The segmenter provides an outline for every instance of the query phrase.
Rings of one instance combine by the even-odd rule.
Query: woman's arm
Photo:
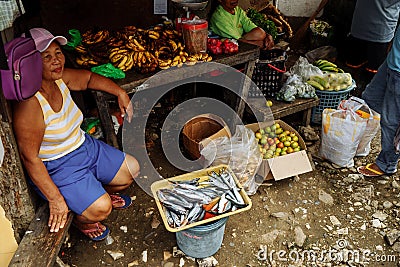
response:
[[[51,232],[58,232],[59,229],[64,227],[67,220],[68,208],[64,199],[57,187],[53,182],[47,171],[47,170],[42,161],[38,156],[41,144],[44,134],[45,126],[41,109],[38,102],[35,97],[33,97],[23,102],[15,103],[13,110],[13,127],[22,161],[29,175],[33,182],[39,189],[47,199],[49,203],[50,214],[48,223]]]
[[[256,27],[249,32],[243,35],[241,39],[240,40],[244,42],[251,43],[257,45],[261,48],[266,49],[270,49],[274,46],[274,42],[272,36],[266,33],[262,28],[258,27]]]
[[[125,90],[120,87],[114,82],[110,79],[87,70],[77,69],[73,69],[65,68],[63,74],[63,79],[66,84],[70,90],[85,90],[89,88],[95,90],[102,91],[114,95],[118,97],[118,102],[121,113],[123,115],[127,114],[128,118],[128,122],[130,122],[133,115],[133,107],[130,101],[130,99]]]

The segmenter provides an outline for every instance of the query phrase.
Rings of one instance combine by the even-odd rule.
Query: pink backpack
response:
[[[40,89],[42,80],[42,60],[40,52],[36,49],[35,44],[32,38],[18,37],[4,45],[5,52],[7,59],[9,70],[0,70],[2,87],[3,92],[6,99],[11,100],[23,101],[31,97]]]

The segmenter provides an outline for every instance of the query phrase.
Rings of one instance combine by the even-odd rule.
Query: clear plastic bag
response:
[[[301,56],[299,58],[291,68],[290,71],[291,74],[296,74],[301,77],[302,81],[305,82],[312,76],[319,76],[323,75],[323,72],[317,67],[309,63],[307,59]]]
[[[216,166],[220,164],[225,164],[229,165],[248,195],[252,195],[256,193],[259,185],[256,181],[255,175],[261,163],[262,159],[255,136],[254,132],[242,125],[237,125],[235,134],[231,138],[225,137],[216,138],[201,150],[201,154],[204,158],[205,167],[212,166]]]
[[[295,100],[297,98],[295,97],[306,98],[317,98],[314,87],[302,81],[301,77],[296,74],[292,74],[294,75],[290,75],[280,90],[277,95],[277,100],[281,100],[290,102]]]

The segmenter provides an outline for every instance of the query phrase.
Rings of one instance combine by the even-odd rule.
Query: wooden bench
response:
[[[310,124],[312,112],[312,108],[319,104],[319,99],[307,99],[299,98],[292,102],[284,102],[271,99],[273,105],[269,108],[266,107],[265,98],[248,98],[246,107],[245,112],[250,114],[253,113],[260,120],[264,121],[281,118],[298,112],[303,112],[303,125],[307,126]]]
[[[49,217],[49,211],[48,204],[46,203],[39,207],[37,211],[17,249],[9,265],[15,267],[53,267],[57,258],[60,249],[73,219],[73,213],[69,213],[65,227],[56,233],[50,233],[48,225],[47,225]]]

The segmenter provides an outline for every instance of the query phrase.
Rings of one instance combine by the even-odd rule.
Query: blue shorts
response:
[[[94,202],[106,192],[103,186],[109,184],[115,176],[120,168],[125,158],[125,153],[113,147],[86,134],[84,143],[76,150],[56,160],[48,161],[43,162],[47,169],[50,176],[55,184],[59,189],[65,200],[69,208],[75,213],[80,215]],[[44,194],[38,193],[44,198]]]

